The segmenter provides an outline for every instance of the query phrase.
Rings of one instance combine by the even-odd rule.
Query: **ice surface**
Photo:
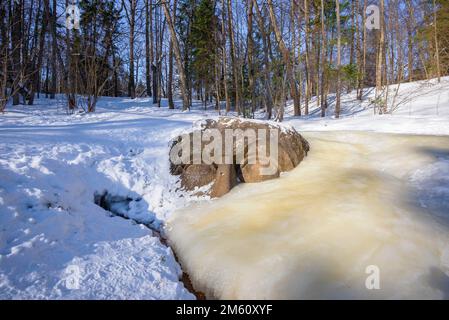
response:
[[[449,137],[441,137],[348,132],[309,133],[304,134],[312,146],[308,156],[295,170],[278,179],[258,184],[242,184],[220,199],[192,206],[176,213],[168,223],[168,233],[174,248],[197,288],[204,291],[211,297],[228,299],[301,298],[449,298],[449,203],[447,199],[449,148]],[[366,290],[366,268],[372,264],[380,268],[380,290]],[[441,194],[440,186],[445,186],[445,195]],[[422,206],[422,199],[426,199],[426,207]],[[441,174],[439,182],[433,179]]]

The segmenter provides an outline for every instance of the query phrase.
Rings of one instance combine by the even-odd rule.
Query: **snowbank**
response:
[[[180,119],[174,114],[169,114],[145,107],[126,107],[126,102],[122,103],[122,109],[110,107],[107,98],[98,114],[66,115],[57,102],[41,99],[36,107],[20,106],[0,117],[0,226],[0,298],[5,299],[60,299],[74,298],[121,299],[187,299],[194,298],[180,282],[181,270],[170,249],[160,243],[148,228],[118,217],[114,217],[94,203],[94,192],[104,192],[134,198],[126,215],[140,222],[150,223],[156,228],[160,228],[160,221],[175,205],[168,193],[175,185],[168,173],[167,142],[170,135],[191,124],[192,118]],[[69,280],[77,282],[77,288],[73,288]]]

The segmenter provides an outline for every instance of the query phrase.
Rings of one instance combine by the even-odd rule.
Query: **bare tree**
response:
[[[19,91],[17,87],[19,85],[19,81],[23,83],[23,64],[21,64],[22,40],[23,40],[22,33],[22,22],[23,0],[13,1],[13,10],[9,13],[13,15],[10,20],[11,24],[11,43],[13,50],[11,51],[13,70],[15,74],[13,77],[18,80],[13,83],[12,91],[15,93],[12,95],[13,99],[13,105],[18,105],[20,102]]]
[[[32,80],[31,89],[28,98],[28,104],[31,105],[34,103],[35,92],[39,91],[41,71],[44,51],[45,37],[47,31],[47,27],[49,20],[49,0],[44,0],[44,10],[42,16],[42,24],[39,37],[39,43],[37,51],[37,56],[33,58],[32,65]]]
[[[57,4],[56,0],[53,0],[51,22],[52,45],[51,58],[52,73],[50,98],[54,100],[56,92],[57,91],[56,87],[57,81],[57,47]]]
[[[325,25],[324,18],[325,20],[324,11],[324,2],[325,1],[321,0],[321,36],[322,40],[321,57],[321,83],[320,87],[321,97],[321,116],[324,117],[326,112],[325,90],[324,85],[325,87],[326,63],[327,65],[326,58],[326,51],[325,47],[327,46],[326,38]]]
[[[438,82],[441,82],[440,76],[441,77],[440,63],[439,44],[438,40],[437,21],[437,9],[436,2],[437,1],[433,0],[433,20],[434,34],[435,50],[435,54],[436,62],[435,60],[436,65]]]
[[[129,73],[128,90],[128,94],[133,100],[136,96],[135,86],[134,53],[134,47],[136,16],[137,8],[137,4],[138,0],[122,0],[123,6],[125,10],[125,15],[128,22],[129,28]],[[128,2],[128,4],[125,3]]]
[[[151,83],[151,66],[153,62],[152,60],[153,54],[153,49],[152,45],[153,43],[152,22],[152,13],[153,7],[152,0],[145,0],[145,63],[146,91],[147,96],[152,96]]]
[[[310,75],[311,71],[309,57],[309,43],[310,39],[309,38],[309,11],[308,0],[304,0],[304,9],[305,31],[305,71],[306,75],[305,94],[305,115],[309,115],[309,104],[311,85],[311,79]]]
[[[227,54],[226,45],[227,41],[226,29],[225,24],[226,26],[225,11],[226,9],[225,4],[225,0],[221,0],[222,7],[221,5],[222,12],[221,14],[222,22],[221,20],[222,42],[222,63],[223,73],[222,71],[223,77],[223,86],[224,90],[226,107],[225,106],[226,113],[230,112],[230,104],[231,106],[230,99],[228,90],[227,75]]]
[[[341,96],[340,98],[341,92],[341,38],[340,11],[340,7],[339,0],[336,0],[336,12],[337,34],[337,81],[336,96],[335,117],[338,118],[340,117],[340,102]]]
[[[174,109],[173,92],[173,42],[170,38],[169,49],[169,65],[168,86],[168,99],[169,109]],[[177,7],[177,0],[174,0],[173,7],[174,12],[173,17],[173,23],[175,23]]]
[[[271,79],[271,65],[269,57],[269,37],[267,31],[267,29],[264,24],[264,20],[256,0],[253,0],[255,12],[256,12],[257,23],[260,31],[262,35],[263,51],[263,62],[264,66],[263,73],[263,82],[265,90],[264,89],[265,94],[264,97],[267,116],[267,119],[271,119],[272,116],[273,98]]]
[[[414,69],[413,62],[413,31],[414,25],[413,27],[412,21],[414,21],[414,17],[413,19],[414,13],[413,6],[411,1],[406,1],[407,7],[408,16],[407,23],[408,45],[408,81],[413,81],[413,67]]]
[[[382,68],[384,56],[383,58],[383,52],[385,44],[384,35],[384,0],[380,0],[380,22],[379,39],[377,48],[376,69],[376,88],[375,92],[376,100],[380,98],[382,90],[383,69]]]
[[[237,63],[235,38],[232,17],[233,19],[231,0],[227,0],[228,25],[228,31],[230,42],[230,48],[231,60],[233,71],[233,75],[235,94],[235,109],[239,115],[241,111],[241,92],[239,82],[239,75]]]
[[[181,93],[183,101],[183,110],[189,109],[189,98],[187,90],[187,86],[186,75],[185,75],[183,62],[181,56],[181,51],[179,45],[178,38],[177,38],[174,26],[168,6],[167,2],[163,2],[162,5],[167,22],[169,27],[171,38],[173,45],[173,51],[174,53],[180,80]]]
[[[293,62],[290,56],[290,53],[285,44],[280,31],[279,26],[278,28],[276,17],[274,12],[272,0],[268,0],[268,4],[271,23],[275,33],[276,38],[283,56],[284,64],[285,62],[287,78],[290,83],[291,90],[293,91],[294,109],[294,116],[300,116],[301,114],[300,104],[297,85],[294,77]],[[282,118],[277,120],[282,121]]]
[[[247,57],[249,73],[248,77],[249,85],[248,83],[249,89],[249,95],[251,107],[251,112],[254,113],[256,106],[254,87],[255,86],[254,73],[255,73],[253,61],[254,50],[253,27],[253,0],[247,0]]]

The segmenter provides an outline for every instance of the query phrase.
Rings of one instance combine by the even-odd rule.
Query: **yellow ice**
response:
[[[278,179],[256,184],[241,184],[220,199],[196,204],[175,213],[167,226],[168,238],[197,290],[204,291],[209,298],[238,299],[381,298],[449,298],[449,212],[435,212],[420,205],[417,190],[410,186],[410,177],[417,170],[435,162],[442,155],[449,156],[449,137],[398,135],[361,132],[313,132],[303,134],[312,147],[309,155],[297,168]],[[367,278],[366,267],[376,265],[380,271],[380,289],[367,290],[365,283]]]

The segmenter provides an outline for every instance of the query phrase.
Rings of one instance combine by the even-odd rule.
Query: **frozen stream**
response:
[[[275,180],[257,184],[242,184],[220,199],[196,204],[175,213],[168,224],[167,233],[171,244],[189,275],[196,289],[205,292],[208,297],[225,299],[236,298],[288,298],[292,299],[313,298],[449,298],[449,137],[400,135],[359,132],[310,132],[304,134],[311,144],[311,150],[307,158],[294,170]],[[365,285],[367,276],[366,267],[376,265],[380,272],[380,289],[368,290]]]

